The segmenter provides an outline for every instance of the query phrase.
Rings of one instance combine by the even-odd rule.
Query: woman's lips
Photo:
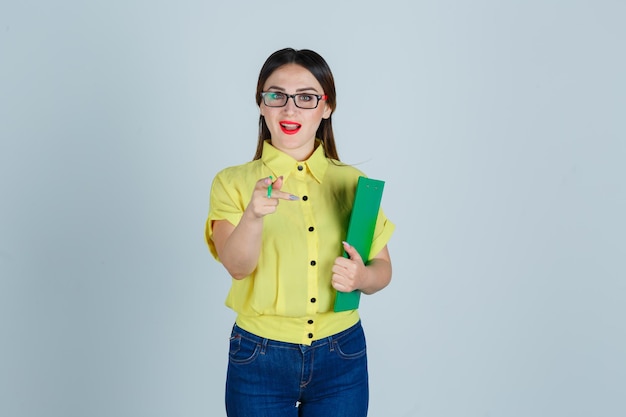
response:
[[[296,134],[300,129],[302,125],[296,122],[290,121],[280,121],[279,123],[281,129],[283,133],[290,135]]]

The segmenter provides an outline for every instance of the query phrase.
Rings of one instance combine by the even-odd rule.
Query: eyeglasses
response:
[[[265,105],[268,107],[285,107],[289,98],[292,98],[296,107],[304,109],[313,109],[317,108],[320,100],[327,100],[327,95],[318,95],[306,93],[302,94],[294,94],[292,95],[280,92],[262,92],[261,96]]]

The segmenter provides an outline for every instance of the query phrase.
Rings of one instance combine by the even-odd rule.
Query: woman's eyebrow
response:
[[[297,93],[300,92],[308,91],[319,92],[313,87],[308,87],[304,88],[301,88],[296,90]]]
[[[308,91],[318,92],[318,90],[313,87],[306,87],[304,88],[300,88],[296,90],[296,94],[297,93]],[[275,90],[283,92],[286,92],[286,89],[276,86],[270,86],[265,89],[266,90]]]

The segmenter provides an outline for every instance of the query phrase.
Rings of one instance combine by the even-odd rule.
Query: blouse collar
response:
[[[316,139],[316,148],[309,158],[304,161],[298,161],[285,153],[272,146],[269,140],[264,141],[261,160],[272,172],[276,177],[283,176],[286,180],[290,173],[294,171],[300,165],[304,167],[310,172],[318,183],[321,183],[329,163],[325,155],[321,140]]]

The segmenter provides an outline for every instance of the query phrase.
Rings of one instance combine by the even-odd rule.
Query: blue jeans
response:
[[[235,325],[230,340],[229,360],[226,387],[226,409],[228,417],[366,417],[369,397],[366,345],[364,333],[360,322],[352,327],[333,336],[313,342],[311,346],[280,342],[259,337],[244,330]]]

